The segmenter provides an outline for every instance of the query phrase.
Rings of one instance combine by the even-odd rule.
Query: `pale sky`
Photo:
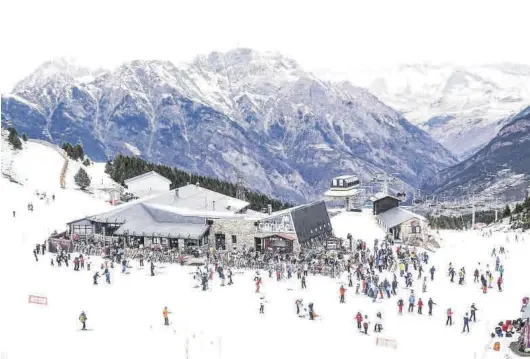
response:
[[[345,72],[359,68],[389,66],[400,63],[419,62],[452,62],[462,64],[506,61],[530,64],[530,27],[528,19],[530,0],[477,1],[473,0],[372,0],[358,1],[320,0],[316,1],[280,0],[166,0],[92,0],[86,1],[64,0],[2,0],[1,11],[0,91],[7,92],[21,79],[45,61],[62,56],[75,57],[80,63],[112,68],[132,59],[161,59],[176,62],[189,61],[197,54],[204,54],[216,50],[224,51],[237,47],[248,47],[263,51],[278,51],[295,59],[307,70],[326,69],[336,72]]]

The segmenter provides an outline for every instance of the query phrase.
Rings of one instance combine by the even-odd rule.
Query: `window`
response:
[[[417,234],[421,233],[421,226],[412,226],[412,232],[413,234]]]
[[[237,239],[236,235],[233,235],[231,236],[232,240],[232,244],[236,244],[237,243]]]

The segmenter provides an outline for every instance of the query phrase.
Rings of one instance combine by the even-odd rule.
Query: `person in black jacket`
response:
[[[468,334],[469,332],[469,319],[468,314],[467,312],[463,319],[464,321],[464,325],[462,333],[464,333],[466,330],[467,329]]]
[[[435,305],[437,304],[433,302],[432,298],[429,298],[428,304],[429,312],[428,311],[429,316],[432,316],[432,313],[433,305]]]
[[[471,306],[470,310],[471,314],[469,320],[475,322],[476,322],[476,311],[478,310],[475,305],[474,302]]]
[[[99,272],[95,272],[94,276],[93,277],[93,282],[94,280],[93,284],[95,285],[98,285],[98,283],[97,279],[100,277]]]

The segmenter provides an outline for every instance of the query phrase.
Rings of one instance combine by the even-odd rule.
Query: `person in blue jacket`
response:
[[[408,312],[411,313],[414,311],[415,299],[415,297],[413,293],[409,298],[409,303]]]

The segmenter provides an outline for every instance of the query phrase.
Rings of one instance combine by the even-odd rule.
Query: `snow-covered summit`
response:
[[[262,53],[247,49],[236,49],[231,51],[200,56],[185,66],[177,66],[167,61],[149,60],[134,60],[101,74],[88,83],[81,83],[67,74],[59,81],[49,81],[2,98],[2,117],[31,137],[42,138],[57,143],[63,140],[73,143],[82,142],[86,152],[97,161],[103,161],[117,153],[138,154],[150,161],[179,167],[192,172],[234,181],[238,171],[242,173],[248,186],[263,193],[294,202],[318,198],[327,188],[330,178],[345,171],[357,173],[368,181],[376,171],[397,173],[408,185],[419,185],[423,179],[454,163],[454,157],[423,131],[411,124],[396,111],[365,90],[345,82],[337,84],[326,81],[305,70],[294,61],[277,53]]]
[[[530,103],[530,66],[505,63],[468,66],[460,66],[452,64],[438,64],[423,63],[401,65],[393,68],[355,72],[350,75],[342,75],[343,78],[348,77],[354,84],[366,87],[388,105],[400,111],[405,117],[425,130],[456,155],[461,158],[471,155],[493,138],[509,116],[517,112]],[[336,80],[340,75],[328,76]]]

